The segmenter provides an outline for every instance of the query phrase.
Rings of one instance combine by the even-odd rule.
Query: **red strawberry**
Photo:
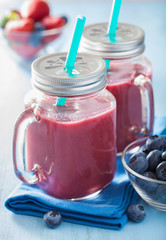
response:
[[[47,3],[43,0],[28,0],[24,2],[21,8],[21,13],[23,17],[27,18],[31,18],[35,21],[39,21],[45,17],[45,16],[49,15],[49,7]]]
[[[45,28],[46,29],[60,28],[60,27],[64,26],[66,22],[64,18],[62,17],[57,17],[47,16],[43,18],[41,22],[42,24]]]
[[[66,19],[65,21],[64,17],[56,17],[46,16],[46,17],[42,19],[41,23],[44,27],[47,30],[63,27],[66,23]],[[53,41],[60,36],[62,31],[60,30],[61,31],[57,30],[59,31],[54,33],[56,34],[51,34],[47,36],[44,36],[42,40],[43,43],[46,44],[47,44]]]
[[[13,32],[19,31],[24,32],[30,32],[34,30],[34,21],[31,19],[15,19],[11,20],[6,24],[5,29],[6,31]]]
[[[26,41],[29,37],[31,32],[34,31],[34,21],[31,19],[15,19],[13,20],[9,20],[5,26],[5,33],[8,40],[13,41]],[[20,33],[21,31],[21,35]]]

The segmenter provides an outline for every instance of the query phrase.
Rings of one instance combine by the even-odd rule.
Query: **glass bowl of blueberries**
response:
[[[123,165],[134,188],[141,197],[144,200],[153,207],[157,209],[162,211],[166,211],[166,135],[161,136],[155,135],[154,136],[146,137],[138,140],[128,145],[124,150],[122,154],[122,161]]]

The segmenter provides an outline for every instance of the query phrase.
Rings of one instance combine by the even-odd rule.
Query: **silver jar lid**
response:
[[[80,53],[82,54],[77,54],[77,56],[75,64],[75,68],[70,72],[65,69],[65,65],[67,53],[59,53],[55,54],[50,54],[39,58],[35,60],[32,64],[32,84],[38,89],[46,93],[55,95],[60,96],[67,96],[82,95],[90,93],[102,89],[106,86],[106,65],[104,61],[100,58],[96,57],[86,54]]]
[[[107,31],[108,23],[100,23],[98,24],[90,25],[84,28],[83,35],[82,37],[79,51],[84,52],[105,58],[118,59],[132,57],[141,54],[144,50],[145,46],[144,45],[144,31],[140,28],[136,26],[128,24],[120,23],[118,25],[115,38],[109,38],[107,35]]]

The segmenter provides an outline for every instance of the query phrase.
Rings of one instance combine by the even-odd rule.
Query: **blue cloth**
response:
[[[43,214],[51,210],[58,210],[62,215],[64,221],[98,227],[113,229],[120,229],[126,224],[127,220],[127,216],[125,212],[129,204],[137,201],[138,197],[137,193],[134,190],[130,183],[122,165],[120,157],[117,157],[117,169],[116,174],[111,184],[106,188],[102,192],[96,196],[86,200],[76,201],[70,201],[57,199],[47,195],[40,189],[37,187],[24,184],[20,184],[8,198],[5,203],[6,208],[15,213],[40,217],[43,217]],[[166,134],[166,117],[161,117],[159,118],[155,118],[154,130],[153,134]]]
[[[116,229],[120,229],[126,224],[127,220],[126,209],[131,202],[135,202],[137,200],[138,196],[134,190],[129,182],[128,178],[123,168],[120,157],[118,157],[117,162],[117,169],[116,174],[113,180],[109,186],[104,189],[101,193],[94,197],[85,200],[77,201],[70,201],[57,199],[47,195],[41,189],[36,186],[27,185],[23,183],[19,185],[9,197],[5,203],[6,208],[15,213],[19,214],[35,216],[39,217],[43,217],[43,214],[51,210],[58,210],[62,215],[64,221],[92,226],[105,228]]]

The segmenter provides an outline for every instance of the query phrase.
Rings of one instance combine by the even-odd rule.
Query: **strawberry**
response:
[[[65,17],[59,17],[47,16],[45,17],[41,20],[42,25],[46,28],[44,29],[48,29],[59,28],[65,25],[66,21],[64,18]]]
[[[47,3],[43,0],[28,0],[24,2],[21,8],[21,13],[24,18],[31,18],[35,21],[39,21],[45,17],[45,16],[49,15],[49,7]]]
[[[12,20],[11,20],[6,24],[5,29],[6,31],[11,32],[15,32],[19,31],[24,32],[30,32],[34,30],[34,21],[31,19],[14,19]]]
[[[8,40],[13,41],[26,41],[29,37],[31,32],[34,31],[34,21],[31,19],[13,19],[15,20],[10,20],[6,23],[5,28],[5,33]],[[22,32],[22,34],[19,33]]]
[[[67,21],[65,17],[58,17],[46,16],[46,17],[42,19],[41,23],[45,28],[47,30],[63,27],[66,23]],[[61,30],[57,32],[54,33],[56,34],[53,34],[46,36],[43,37],[42,42],[45,44],[47,44],[53,41],[61,35]]]

